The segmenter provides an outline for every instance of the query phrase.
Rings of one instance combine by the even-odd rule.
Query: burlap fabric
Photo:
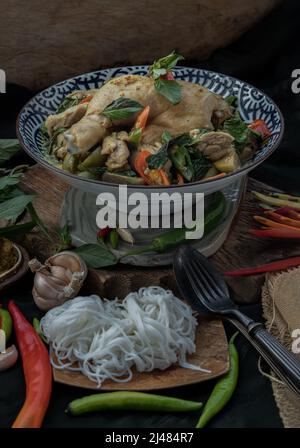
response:
[[[262,291],[262,303],[264,316],[266,320],[266,326],[273,335],[291,351],[293,341],[292,334],[293,330],[300,328],[300,268],[296,268],[291,270],[274,274],[268,274]],[[280,382],[271,379],[275,399],[285,428],[300,428],[300,400]],[[300,354],[296,355],[300,358]]]

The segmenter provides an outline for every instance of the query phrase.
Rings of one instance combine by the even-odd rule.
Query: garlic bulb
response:
[[[18,358],[18,352],[15,346],[13,344],[12,346],[8,348],[5,352],[0,353],[0,372],[7,370],[15,364]]]
[[[75,253],[69,251],[65,251],[48,258],[43,265],[36,259],[30,260],[29,265],[32,272],[35,272],[34,285],[32,292],[34,300],[39,309],[46,311],[57,306],[74,297],[78,294],[85,279],[87,274],[87,267],[84,261]]]

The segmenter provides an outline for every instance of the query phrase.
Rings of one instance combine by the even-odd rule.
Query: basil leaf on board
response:
[[[181,99],[181,86],[174,80],[156,79],[155,82],[155,88],[159,93],[170,101],[174,105],[179,103]]]
[[[97,244],[85,244],[73,250],[77,254],[83,258],[89,268],[99,268],[114,265],[117,263],[117,259],[112,252],[103,245]]]
[[[23,174],[19,173],[17,174],[9,175],[2,177],[0,177],[0,190],[3,190],[8,187],[16,185],[20,182],[22,175]]]
[[[15,224],[0,228],[0,237],[4,237],[11,240],[17,240],[24,235],[29,232],[35,227],[35,223],[31,221],[23,224]]]
[[[11,199],[9,199],[1,203],[0,215],[0,219],[15,220],[16,220],[25,209],[29,203],[33,200],[35,196],[31,195],[27,195],[23,194],[24,195],[19,195]]]
[[[172,53],[166,56],[155,61],[149,70],[150,75],[155,79],[157,79],[165,75],[169,72],[177,65],[178,61],[185,59],[182,55],[178,54],[173,51]]]
[[[141,104],[136,101],[132,100],[128,98],[119,98],[114,101],[106,107],[102,113],[104,115],[112,120],[120,120],[125,119],[136,113],[140,111],[144,108]]]
[[[21,151],[21,147],[18,140],[16,139],[0,139],[0,166],[4,165],[4,163],[11,159],[14,155]]]
[[[32,203],[29,203],[26,207],[27,210],[31,217],[33,223],[34,221],[35,225],[39,227],[40,229],[48,239],[48,240],[53,241],[49,233],[49,231],[37,213]]]

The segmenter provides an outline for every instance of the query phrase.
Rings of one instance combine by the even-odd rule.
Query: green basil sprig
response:
[[[128,98],[119,98],[114,101],[106,107],[102,113],[104,115],[112,120],[120,120],[125,119],[136,113],[140,111],[144,108],[141,104],[136,101],[132,100]]]
[[[174,80],[163,79],[167,74],[171,72],[176,65],[178,61],[179,61],[185,58],[181,55],[173,52],[171,54],[158,60],[154,61],[153,65],[149,68],[149,72],[150,76],[154,79],[154,85],[156,90],[163,96],[168,99],[171,103],[176,104],[180,102],[181,98],[181,86]]]
[[[159,77],[163,76],[172,71],[173,68],[177,65],[178,61],[185,59],[182,55],[178,54],[173,51],[172,53],[166,56],[155,61],[149,70],[150,76],[156,79],[161,78]]]

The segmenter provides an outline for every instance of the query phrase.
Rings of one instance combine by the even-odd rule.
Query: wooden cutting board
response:
[[[110,391],[120,390],[145,391],[164,389],[189,385],[209,380],[225,374],[229,368],[228,345],[222,322],[219,320],[200,320],[197,328],[196,343],[197,348],[196,353],[188,357],[187,361],[211,371],[208,373],[183,368],[175,365],[163,371],[155,370],[151,372],[141,373],[133,370],[133,377],[130,382],[122,383],[118,383],[106,380],[101,387],[101,390]],[[97,384],[80,373],[63,370],[53,369],[54,381],[72,386],[97,390]]]

